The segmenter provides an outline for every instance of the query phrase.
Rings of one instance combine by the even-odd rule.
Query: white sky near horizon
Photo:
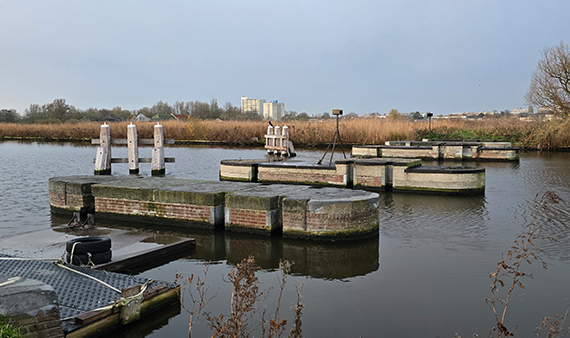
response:
[[[386,113],[393,108],[401,112],[430,111],[435,114],[512,109],[526,106],[524,96],[542,50],[562,42],[570,43],[570,0],[406,0],[396,1],[374,0],[273,0],[115,1],[49,0],[0,0],[0,108],[14,108],[21,114],[31,103],[44,104],[60,98],[80,109],[120,107],[131,110],[151,106],[159,100],[167,102],[217,99],[221,106],[227,101],[239,107],[241,96],[284,102],[286,110],[319,114],[339,108],[360,114],[375,112]]]

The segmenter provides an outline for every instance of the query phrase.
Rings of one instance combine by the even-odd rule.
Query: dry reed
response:
[[[550,149],[570,147],[570,120],[543,122],[522,122],[512,118],[505,118],[482,120],[434,120],[430,132],[427,121],[417,121],[365,118],[341,119],[339,128],[343,144],[381,144],[390,140],[420,140],[426,137],[453,139],[480,139],[512,142],[516,146],[529,149]],[[203,141],[221,143],[232,145],[258,145],[263,141],[267,128],[267,123],[260,121],[220,121],[191,119],[187,121],[162,121],[165,137],[181,141]],[[99,137],[100,122],[82,122],[78,123],[43,124],[26,124],[0,123],[0,138],[13,138],[55,140],[87,140]],[[307,147],[326,146],[331,142],[335,132],[337,122],[333,119],[319,121],[293,121],[287,122],[290,132],[290,138],[297,147]],[[135,122],[139,138],[152,138],[154,122]],[[126,138],[127,122],[110,122],[112,138]]]

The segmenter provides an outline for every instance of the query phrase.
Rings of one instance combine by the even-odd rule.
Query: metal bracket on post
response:
[[[120,309],[120,313],[121,323],[124,325],[128,324],[139,319],[140,315],[141,299],[135,298],[126,302],[126,304],[122,304]],[[141,289],[141,284],[126,288],[121,290],[121,299],[127,299],[136,295],[140,293]]]

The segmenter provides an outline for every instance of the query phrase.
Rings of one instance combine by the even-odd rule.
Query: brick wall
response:
[[[264,171],[260,168],[258,176],[261,182],[265,181],[274,182],[288,182],[305,183],[322,184],[343,185],[344,179],[344,175],[331,171],[331,173],[320,173],[316,172],[312,173],[306,172],[301,173],[299,172],[295,173],[270,171]]]
[[[229,221],[230,225],[235,226],[246,228],[250,228],[263,230],[267,230],[267,210],[259,210],[245,209],[233,208],[227,210],[226,216],[229,214]],[[227,225],[228,220],[226,220]]]
[[[95,197],[96,212],[111,213],[128,215],[151,216],[157,216],[167,218],[199,222],[210,222],[210,206],[191,205],[187,204],[171,203],[131,200],[112,198]]]
[[[373,176],[357,175],[359,176],[356,176],[357,180],[356,184],[360,186],[373,187],[383,187],[384,183],[381,177]]]
[[[282,215],[283,225],[285,229],[292,230],[306,230],[306,212],[289,212],[283,211]]]
[[[375,208],[371,208],[365,211],[339,214],[323,213],[316,213],[308,211],[307,210],[306,217],[307,230],[312,231],[341,232],[345,232],[353,230],[367,230],[371,229],[371,225],[375,225],[378,224],[378,210]]]
[[[44,313],[41,309],[34,317],[27,314],[20,314],[9,317],[9,321],[14,327],[18,327],[21,334],[28,338],[55,338],[64,337],[60,322],[59,312],[56,306],[50,310],[49,310]]]

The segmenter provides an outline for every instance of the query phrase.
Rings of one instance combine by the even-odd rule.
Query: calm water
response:
[[[467,338],[478,332],[479,337],[487,337],[494,322],[491,307],[483,301],[490,293],[488,273],[496,269],[496,264],[532,217],[533,199],[537,193],[552,190],[568,202],[539,212],[536,217],[540,223],[546,223],[541,235],[558,238],[557,242],[537,240],[536,245],[544,250],[542,256],[549,266],[547,271],[534,264],[524,269],[535,277],[524,282],[526,289],[517,289],[508,313],[507,327],[518,325],[518,337],[531,337],[542,317],[563,314],[570,306],[570,207],[570,153],[524,153],[519,164],[503,163],[465,164],[484,166],[487,170],[486,192],[484,196],[459,197],[385,193],[380,196],[380,235],[367,241],[341,244],[324,244],[219,233],[189,231],[181,235],[196,237],[197,249],[193,254],[139,274],[152,278],[173,281],[176,273],[201,274],[205,262],[212,261],[207,277],[211,294],[218,294],[206,309],[215,314],[228,312],[230,288],[223,278],[235,264],[252,254],[263,268],[260,278],[264,289],[272,288],[267,299],[268,314],[273,312],[277,293],[277,276],[274,270],[281,258],[295,261],[293,272],[286,285],[281,314],[292,320],[289,308],[296,299],[295,284],[303,284],[303,330],[306,337],[452,337],[454,331]],[[58,225],[68,221],[49,214],[48,182],[51,176],[92,174],[95,148],[88,146],[0,142],[0,229],[2,236]],[[175,164],[167,164],[167,174],[174,177],[218,180],[219,160],[233,158],[263,158],[264,150],[186,147],[166,148],[166,156],[177,158]],[[173,307],[116,335],[132,337],[186,337],[189,316]],[[314,162],[320,158],[322,151],[299,151],[299,158]],[[205,323],[200,323],[193,331],[196,337],[209,335]],[[112,167],[114,175],[129,172],[125,164]],[[113,148],[114,157],[126,157],[126,148]],[[150,158],[150,148],[141,148],[141,156]],[[150,165],[141,164],[141,172],[148,175]],[[99,225],[120,226],[98,222]]]

